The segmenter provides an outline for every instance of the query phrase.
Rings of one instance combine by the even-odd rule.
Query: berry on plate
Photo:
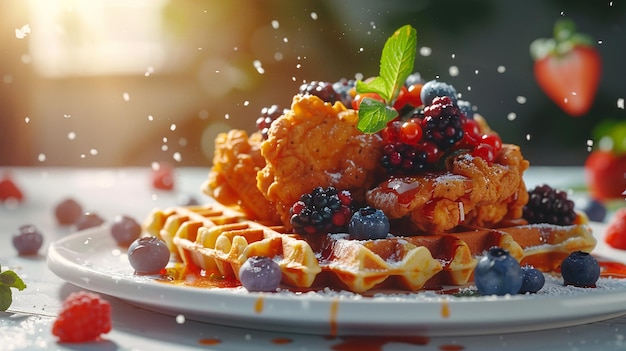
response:
[[[574,22],[567,20],[560,20],[555,23],[554,30],[554,38],[543,38],[533,41],[529,49],[534,60],[534,76],[539,86],[550,99],[566,113],[572,116],[581,116],[588,112],[594,101],[601,75],[602,64],[600,54],[593,45],[592,39],[586,35],[576,32]]]
[[[101,225],[106,221],[95,212],[84,212],[75,222],[76,230],[81,231],[79,230],[84,230],[89,228],[96,227]]]
[[[311,192],[302,195],[299,201],[292,205],[290,212],[291,215],[290,222],[296,232],[303,235],[321,234],[336,233],[345,230],[352,215],[352,211],[350,207],[352,200],[352,196],[349,191],[339,191],[333,187],[324,188],[318,187]]]
[[[495,247],[488,250],[484,256],[478,262],[474,272],[474,278],[476,287],[481,295],[497,295],[516,294],[519,292],[523,282],[522,270],[518,261],[506,250],[498,247]]]
[[[175,185],[174,174],[174,168],[170,165],[166,163],[162,162],[153,162],[152,165],[151,179],[152,183],[152,188],[160,190],[173,190]]]
[[[169,261],[170,253],[168,248],[165,242],[154,236],[147,236],[135,240],[130,245],[128,249],[128,258],[131,265],[137,274],[154,274],[158,273],[165,268]]]
[[[103,334],[108,333],[111,329],[111,307],[109,302],[103,299],[97,294],[84,291],[71,293],[64,301],[60,312],[52,327],[52,334],[58,337],[60,342],[85,342],[97,340]]]
[[[545,184],[539,185],[529,191],[529,199],[527,204],[523,210],[523,218],[530,223],[546,223],[560,225],[569,225],[573,224],[577,216],[574,202],[568,198],[567,193],[561,190],[555,189]]]
[[[43,243],[43,236],[41,232],[33,225],[24,225],[19,227],[18,231],[13,235],[12,242],[19,255],[23,256],[28,255],[36,255],[41,247]]]
[[[389,232],[390,224],[388,218],[381,210],[370,207],[364,207],[354,213],[348,225],[348,232],[351,238],[359,240],[380,239],[386,238]]]
[[[272,292],[277,290],[282,279],[282,272],[278,264],[270,258],[261,256],[254,256],[248,258],[241,267],[238,273],[239,275],[239,279],[243,287],[249,291],[266,292]]]
[[[544,286],[545,282],[545,277],[542,272],[530,266],[522,266],[522,274],[523,278],[521,287],[519,291],[520,294],[531,293],[535,293],[539,291]]]
[[[566,285],[572,285],[578,287],[594,287],[600,275],[600,266],[597,260],[590,253],[579,251],[574,251],[562,262],[561,270],[561,274]]]
[[[619,208],[614,214],[612,218],[607,226],[604,239],[607,244],[612,247],[617,249],[626,250],[626,208]]]

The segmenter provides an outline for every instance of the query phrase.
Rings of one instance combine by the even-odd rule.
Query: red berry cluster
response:
[[[381,133],[383,141],[383,156],[380,163],[391,174],[416,174],[424,171],[437,169],[441,159],[453,151],[460,150],[467,150],[472,156],[482,158],[490,163],[494,161],[497,153],[502,148],[502,142],[498,135],[481,133],[478,123],[464,114],[446,95],[434,99],[431,105],[425,106],[423,110],[405,121],[397,119],[389,123]]]

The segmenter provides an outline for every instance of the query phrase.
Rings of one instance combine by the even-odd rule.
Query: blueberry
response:
[[[594,199],[588,199],[580,205],[581,210],[586,214],[589,220],[597,222],[603,222],[606,217],[607,209],[603,203]]]
[[[262,256],[254,256],[248,258],[240,268],[239,273],[239,279],[244,288],[245,288],[249,291],[272,292],[277,290],[282,279],[282,272],[278,264],[270,258]]]
[[[472,119],[473,119],[474,115],[473,107],[471,103],[467,101],[463,100],[457,100],[457,105],[461,111],[467,118]]]
[[[114,238],[118,244],[122,246],[126,246],[130,245],[133,241],[139,237],[142,231],[141,225],[134,219],[128,216],[120,215],[115,217],[111,225],[111,233]]]
[[[528,266],[521,267],[523,278],[522,285],[519,292],[520,294],[531,293],[535,293],[539,291],[544,286],[545,282],[545,277],[542,272],[532,267]]]
[[[43,243],[43,236],[39,230],[33,225],[24,225],[19,227],[18,231],[13,235],[12,242],[19,255],[23,256],[28,255],[33,255],[37,254]]]
[[[390,224],[386,215],[380,210],[369,206],[356,211],[353,215],[348,226],[348,232],[351,238],[359,240],[378,239],[386,238],[389,232]]]
[[[561,267],[561,274],[564,280],[565,285],[571,285],[579,287],[594,287],[600,275],[600,266],[597,260],[593,256],[588,253],[580,251],[576,251],[571,253],[568,257],[563,260]]]
[[[435,97],[440,96],[449,96],[453,104],[456,104],[457,98],[457,93],[454,87],[446,83],[437,81],[436,80],[432,80],[424,84],[420,93],[420,97],[424,105],[430,105]]]
[[[158,273],[169,263],[170,253],[165,242],[154,236],[147,236],[135,240],[128,248],[128,258],[131,265],[137,274],[153,274]]]
[[[517,294],[521,289],[523,277],[520,265],[516,259],[511,256],[507,250],[497,247],[490,249],[478,262],[474,272],[474,278],[476,287],[481,295],[496,295]]]
[[[405,86],[410,87],[411,85],[418,84],[423,84],[424,82],[424,80],[422,78],[420,73],[416,72],[411,74],[406,78],[405,82]]]

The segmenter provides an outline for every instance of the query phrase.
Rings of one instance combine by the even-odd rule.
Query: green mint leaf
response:
[[[397,97],[407,77],[412,73],[416,54],[417,40],[416,30],[408,24],[395,31],[385,44],[381,56],[379,76],[367,83],[363,82],[357,82],[357,92],[361,93],[372,92],[378,93],[385,101],[388,105],[392,105],[393,100]]]
[[[12,293],[9,287],[2,285],[0,285],[0,311],[6,311],[10,306],[12,302]]]
[[[375,133],[383,129],[387,123],[398,116],[398,111],[377,100],[370,98],[364,98],[361,102],[359,108],[359,119],[357,127],[362,133]]]
[[[23,281],[15,272],[9,270],[4,272],[0,273],[0,284],[4,286],[15,288],[21,291],[22,290],[26,288],[26,284]]]
[[[396,31],[386,42],[382,51],[379,76],[368,82],[357,81],[356,87],[357,93],[376,93],[383,99],[385,103],[369,101],[364,105],[365,98],[359,107],[359,118],[358,129],[365,133],[375,133],[383,129],[389,121],[390,121],[399,115],[392,107],[406,79],[413,71],[417,45],[417,37],[416,30],[409,25],[405,25]]]

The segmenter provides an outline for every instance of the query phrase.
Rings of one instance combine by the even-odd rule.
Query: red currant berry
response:
[[[409,104],[409,102],[408,89],[404,86],[402,86],[397,98],[396,99],[394,103],[393,108],[399,111]]]
[[[352,107],[354,110],[358,110],[363,99],[368,98],[374,99],[384,103],[384,99],[379,95],[375,93],[362,93],[364,94],[359,94],[355,96],[353,101],[352,103]]]
[[[495,159],[495,154],[492,147],[490,145],[486,144],[479,144],[471,153],[471,155],[475,157],[479,157],[485,160],[490,163],[494,161]]]
[[[400,131],[400,140],[407,144],[415,145],[421,140],[422,136],[422,129],[418,122],[414,119],[410,119],[402,124]]]
[[[502,141],[500,137],[498,135],[494,134],[486,134],[481,136],[481,143],[485,144],[490,145],[495,153],[497,153],[502,147]]]
[[[464,118],[463,121],[462,127],[464,131],[464,140],[467,144],[471,146],[475,146],[479,144],[481,136],[480,130],[478,124],[475,120]]]
[[[427,163],[435,163],[439,158],[439,148],[432,142],[424,142],[419,145],[419,149],[425,152],[426,152],[426,159]]]
[[[413,84],[408,87],[407,92],[407,96],[408,104],[414,107],[417,107],[422,105],[423,104],[421,100],[420,94],[423,86],[423,84]]]

